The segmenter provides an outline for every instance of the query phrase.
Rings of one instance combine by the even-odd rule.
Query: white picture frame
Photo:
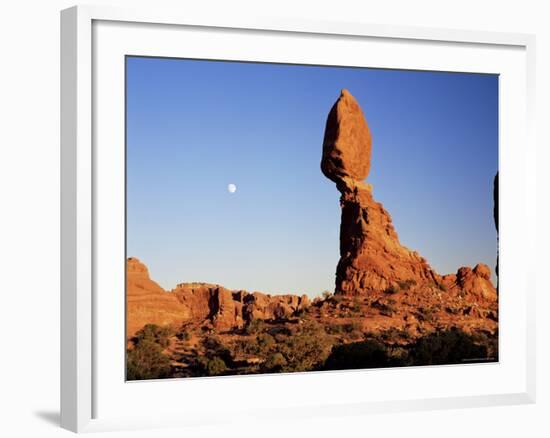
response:
[[[533,257],[535,241],[535,147],[533,134],[535,38],[531,35],[378,25],[362,23],[319,22],[310,20],[246,17],[236,14],[232,17],[196,16],[185,11],[137,10],[89,6],[78,6],[61,11],[61,427],[77,432],[156,427],[207,423],[214,417],[219,421],[230,421],[235,414],[268,419],[283,415],[295,417],[338,415],[361,415],[366,413],[530,403],[535,401],[535,372],[534,307],[535,281]],[[250,50],[254,51],[254,39],[269,37],[274,53],[260,55],[268,60],[277,58],[277,47],[301,39],[335,39],[335,44],[373,44],[400,45],[425,51],[426,57],[441,52],[440,68],[460,71],[460,56],[468,57],[468,50],[473,51],[471,71],[498,73],[510,78],[501,94],[501,142],[507,146],[501,148],[501,269],[503,277],[500,281],[503,322],[502,341],[515,348],[515,356],[507,355],[498,364],[468,365],[468,379],[479,380],[478,392],[461,383],[461,367],[424,367],[409,371],[404,369],[364,372],[351,371],[273,376],[254,376],[195,379],[186,383],[186,396],[195,405],[168,412],[160,407],[147,415],[118,411],[114,407],[122,403],[121,397],[149,399],[165,392],[170,401],[182,385],[182,381],[124,383],[118,371],[110,373],[108,360],[119,370],[123,362],[124,340],[120,338],[111,344],[107,335],[123,326],[124,314],[119,310],[124,293],[112,303],[100,297],[107,284],[119,285],[125,268],[124,258],[117,263],[103,256],[103,239],[119,243],[121,224],[109,225],[113,218],[101,216],[103,201],[116,206],[125,187],[119,187],[108,195],[104,188],[120,182],[121,134],[119,103],[124,76],[106,73],[104,69],[109,59],[114,59],[120,69],[120,55],[160,52],[165,56],[180,49],[177,40],[173,47],[162,46],[166,34],[186,28],[181,37],[200,31],[201,37],[232,31],[240,41],[251,41]],[[270,405],[244,399],[226,412],[198,397],[199,392],[275,391],[286,384],[298,386],[304,395],[293,405],[276,396]],[[239,59],[243,56],[215,42],[196,45],[193,53],[206,58]],[[424,395],[419,389],[403,390],[412,379],[421,383],[423,379],[455,379],[458,387],[450,393],[436,385]],[[344,385],[353,384],[353,379],[370,383],[374,395],[349,397],[336,391]],[[423,62],[427,69],[429,61],[381,58],[379,64],[391,68],[410,68]],[[391,378],[396,384],[386,398],[376,394],[373,376],[382,383]],[[109,90],[110,98],[117,99],[106,126],[105,101],[101,90]],[[524,200],[524,207],[514,212],[506,199]],[[128,53],[124,33],[131,33],[134,46]],[[488,377],[509,366],[508,370],[492,383]],[[456,51],[454,65],[443,52]],[[326,392],[310,391],[322,381]],[[115,155],[97,153],[98,144]],[[147,45],[138,37],[148,28]],[[505,290],[515,290],[518,294],[509,297]],[[508,114],[512,102],[520,106]],[[517,322],[513,332],[507,321]],[[348,66],[349,59],[334,62]],[[513,232],[523,230],[521,238]],[[276,41],[283,36],[286,43]]]

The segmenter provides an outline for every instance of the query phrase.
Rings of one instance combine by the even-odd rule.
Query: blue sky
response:
[[[152,278],[169,291],[179,282],[202,281],[221,284],[232,289],[258,290],[269,293],[306,293],[313,296],[334,288],[334,276],[338,260],[340,211],[338,190],[319,170],[326,117],[342,88],[347,88],[355,97],[365,113],[373,138],[371,172],[366,181],[373,185],[375,198],[390,212],[402,244],[421,253],[438,273],[455,273],[458,267],[484,262],[494,270],[496,255],[496,233],[492,216],[492,182],[498,166],[498,76],[491,75],[205,61],[127,57],[127,255],[139,257],[149,267]],[[226,188],[232,182],[238,187],[232,195]]]

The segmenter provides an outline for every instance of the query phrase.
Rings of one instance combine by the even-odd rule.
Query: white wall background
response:
[[[59,37],[59,10],[74,5],[70,0],[28,0],[1,4],[0,17],[0,228],[0,435],[8,437],[44,437],[70,435],[57,427],[59,396]],[[257,437],[305,436],[328,437],[360,436],[439,437],[524,436],[535,437],[550,436],[549,332],[549,293],[545,277],[548,262],[549,232],[548,190],[550,179],[547,173],[549,136],[547,128],[550,112],[550,39],[549,12],[545,10],[546,1],[463,0],[452,2],[433,0],[362,0],[316,1],[280,0],[267,2],[240,0],[225,1],[156,0],[157,7],[190,7],[206,11],[241,11],[252,14],[380,23],[535,33],[538,39],[537,67],[538,189],[539,210],[538,285],[538,401],[536,405],[369,416],[286,422],[282,418],[280,424],[238,424],[189,430],[173,430],[112,433],[106,436],[222,436]],[[95,1],[95,3],[127,6],[152,3],[138,0]]]

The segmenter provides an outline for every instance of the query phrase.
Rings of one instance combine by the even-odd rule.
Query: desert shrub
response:
[[[260,349],[257,343],[252,340],[246,339],[245,340],[239,339],[234,344],[234,350],[237,355],[239,354],[256,355],[260,354]]]
[[[320,324],[314,321],[308,321],[297,331],[292,336],[288,337],[281,343],[276,344],[276,351],[282,354],[287,363],[281,367],[281,371],[286,372],[314,370],[323,364],[330,351],[332,343],[331,339]]]
[[[252,335],[257,334],[265,330],[265,323],[263,320],[257,319],[252,319],[245,328],[245,333],[248,335]]]
[[[481,345],[485,347],[487,351],[487,360],[498,361],[499,354],[498,343],[498,328],[496,333],[491,333],[483,330],[472,335],[474,340],[476,344]]]
[[[353,340],[357,340],[363,338],[364,335],[362,330],[363,330],[362,324],[359,322],[355,321],[344,325],[344,329],[349,338]]]
[[[372,368],[377,368],[391,366],[399,366],[400,364],[398,359],[390,357],[387,350],[384,345],[376,341],[367,341],[338,345],[333,347],[331,352],[322,369],[329,370],[353,369]]]
[[[209,359],[213,359],[217,357],[221,358],[225,363],[229,363],[232,361],[232,357],[231,353],[229,349],[220,339],[213,335],[209,335],[202,340],[202,344],[205,349],[205,357]]]
[[[325,300],[330,298],[332,295],[332,293],[330,291],[326,290],[322,292],[322,298],[326,299]]]
[[[312,306],[317,307],[321,305],[323,302],[322,298],[320,297],[316,297],[312,300],[311,305]]]
[[[169,377],[171,372],[170,359],[166,355],[162,353],[162,347],[156,342],[146,339],[139,342],[131,349],[127,351],[127,380],[134,380],[157,379]]]
[[[396,311],[396,310],[391,304],[382,302],[377,300],[371,303],[371,306],[379,310],[380,314],[390,317],[393,316]]]
[[[330,301],[337,304],[342,303],[349,301],[349,298],[343,295],[339,294],[333,294],[327,299]]]
[[[266,333],[262,333],[260,334],[259,334],[256,340],[257,343],[259,347],[263,350],[267,350],[275,344],[275,339],[270,335]]]
[[[436,320],[436,314],[440,309],[441,311],[441,307],[437,305],[429,307],[419,307],[418,311],[416,314],[417,318],[421,321],[429,322],[432,323]]]
[[[329,324],[331,325],[326,325],[325,328],[326,333],[333,335],[341,334],[344,332],[343,325],[341,324]]]
[[[189,332],[184,330],[180,330],[176,335],[177,339],[181,341],[189,341],[191,337],[191,336]]]
[[[354,321],[346,323],[343,326],[344,331],[349,334],[350,333],[351,333],[363,330],[362,329],[362,324],[358,321]]]
[[[235,352],[247,354],[252,355],[258,355],[263,356],[267,355],[274,345],[276,345],[276,341],[275,338],[267,333],[260,333],[256,338],[246,339],[240,339],[235,342],[234,346]]]
[[[350,334],[362,331],[362,324],[358,321],[347,322],[347,323],[327,325],[324,327],[327,334]]]
[[[391,285],[385,289],[384,292],[384,293],[389,294],[395,294],[399,292],[399,290],[396,286],[392,285]]]
[[[269,334],[277,339],[278,336],[282,336],[284,337],[292,335],[292,331],[287,327],[283,325],[275,325],[277,326],[270,327],[267,331]]]
[[[155,343],[164,348],[168,347],[170,343],[169,337],[173,335],[173,331],[171,327],[161,327],[155,324],[146,324],[142,329],[137,332],[132,340],[135,345],[145,341],[150,341]]]
[[[405,291],[410,289],[411,287],[416,285],[418,283],[413,279],[408,279],[406,280],[397,282],[400,289]]]
[[[442,283],[439,283],[438,286],[438,288],[442,291],[446,292],[447,291],[447,287]]]
[[[450,329],[452,330],[434,332],[419,339],[413,346],[411,353],[415,365],[429,365],[452,364],[470,362],[483,361],[487,359],[487,347],[477,343],[474,337],[458,329]]]
[[[385,343],[396,343],[400,341],[405,341],[410,339],[410,336],[408,332],[394,327],[390,327],[392,328],[387,329],[380,333],[377,337]]]
[[[226,372],[228,368],[225,362],[220,356],[216,356],[209,358],[200,358],[200,364],[202,368],[205,375],[210,376],[217,376],[222,374]]]
[[[267,359],[263,366],[264,371],[269,372],[280,372],[284,369],[282,368],[287,365],[287,361],[281,352],[277,352],[270,355]]]

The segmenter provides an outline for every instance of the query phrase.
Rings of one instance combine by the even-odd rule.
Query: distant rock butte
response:
[[[372,140],[367,123],[357,102],[347,90],[343,90],[329,113],[326,124],[321,165],[321,169],[325,176],[335,182],[341,194],[340,260],[337,266],[335,293],[347,295],[361,295],[375,290],[380,291],[407,281],[419,284],[440,284],[442,279],[419,254],[401,245],[389,214],[382,205],[374,200],[371,185],[364,182],[370,168]],[[470,269],[475,278],[475,286],[483,288],[485,296],[496,294],[488,276],[480,276]],[[459,270],[456,277],[446,277],[450,287],[461,287],[465,284],[470,286],[473,280],[464,282]],[[458,283],[450,284],[452,278]]]

